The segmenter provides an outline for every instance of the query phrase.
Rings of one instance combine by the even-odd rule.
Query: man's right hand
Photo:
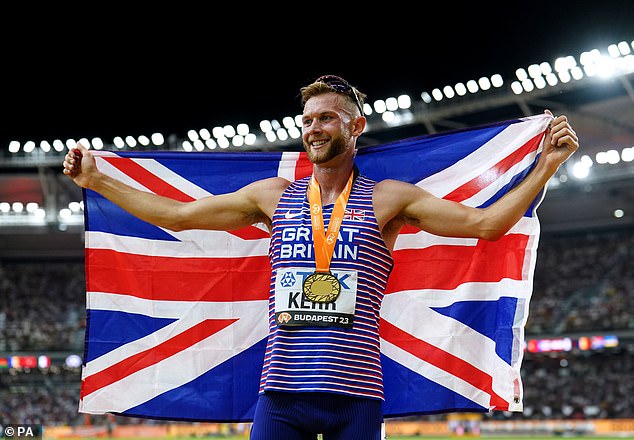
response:
[[[63,166],[64,166],[63,173],[69,177],[79,186],[85,188],[89,188],[90,181],[92,177],[97,170],[95,159],[91,151],[79,143],[78,143],[76,147],[69,150],[64,159]]]

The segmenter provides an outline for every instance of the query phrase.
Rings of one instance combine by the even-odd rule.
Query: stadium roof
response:
[[[368,102],[406,93],[419,105],[418,117],[409,123],[391,126],[372,115],[369,130],[362,138],[365,145],[540,113],[545,107],[570,116],[582,142],[582,152],[595,159],[597,152],[634,147],[634,73],[603,78],[589,78],[517,95],[506,88],[424,106],[420,93],[499,73],[507,82],[517,77],[516,70],[595,48],[606,51],[608,46],[625,40],[634,54],[634,9],[629,1],[588,2],[576,2],[536,2],[509,5],[503,17],[489,7],[477,11],[475,5],[450,15],[447,10],[421,15],[419,11],[383,12],[371,21],[359,20],[354,35],[335,34],[335,27],[349,24],[349,17],[322,17],[316,10],[289,23],[236,26],[234,30],[216,26],[192,27],[186,33],[164,26],[149,31],[111,32],[77,29],[62,37],[46,32],[36,42],[6,51],[3,104],[5,110],[0,130],[0,202],[22,200],[55,206],[81,199],[81,192],[62,175],[60,158],[50,154],[45,161],[24,157],[21,163],[6,160],[10,140],[22,142],[99,136],[107,140],[115,136],[149,134],[156,130],[183,140],[189,130],[246,122],[254,126],[262,120],[299,114],[298,88],[323,73],[340,74],[369,95]],[[609,216],[616,206],[634,207],[634,173],[631,162],[610,168],[584,183],[553,188],[539,210],[545,230],[558,231],[612,225],[634,225],[631,211],[622,221]],[[81,236],[48,228],[0,227],[0,256],[26,257],[34,255],[81,256]],[[348,50],[340,50],[344,40]]]
[[[10,140],[33,141],[99,136],[106,138],[124,133],[135,135],[157,131],[184,136],[188,129],[245,122],[255,125],[260,121],[300,113],[299,87],[325,73],[339,74],[368,94],[370,101],[404,93],[415,95],[443,86],[499,73],[506,78],[513,77],[517,68],[633,39],[634,9],[628,0],[556,2],[539,0],[528,2],[500,2],[434,3],[433,9],[421,4],[381,6],[375,10],[367,4],[318,5],[303,11],[299,8],[278,19],[265,5],[245,11],[237,7],[212,15],[194,9],[142,12],[108,10],[96,17],[31,19],[27,35],[9,30],[3,49],[3,121],[0,125],[0,149],[6,149]]]

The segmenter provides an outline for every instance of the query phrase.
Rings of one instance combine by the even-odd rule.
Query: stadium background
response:
[[[229,51],[241,45],[196,34],[199,46],[180,46],[170,38],[153,33],[154,44],[132,46],[149,54],[193,53],[203,47],[221,67],[205,67],[204,56],[155,67],[123,66],[113,67],[117,52],[131,58],[137,50],[124,50],[124,39],[110,47],[108,38],[91,37],[92,48],[101,55],[79,60],[81,68],[68,65],[79,51],[50,51],[74,40],[71,35],[15,50],[17,71],[5,81],[5,107],[14,109],[3,118],[0,151],[0,423],[42,423],[64,435],[107,435],[110,428],[123,435],[190,435],[191,426],[112,416],[86,416],[77,412],[84,325],[85,290],[84,279],[81,191],[60,174],[63,151],[44,151],[41,141],[102,137],[104,148],[116,149],[114,138],[164,133],[165,144],[122,148],[183,149],[197,144],[190,131],[248,123],[256,143],[229,146],[226,151],[246,150],[300,149],[297,138],[266,140],[260,119],[284,125],[284,117],[297,114],[297,88],[322,73],[339,73],[368,94],[372,112],[361,146],[535,114],[546,108],[569,115],[583,144],[581,150],[559,171],[538,211],[543,227],[529,319],[526,327],[527,347],[522,373],[525,387],[525,413],[493,413],[484,415],[479,424],[482,434],[591,432],[599,430],[634,433],[634,263],[634,62],[634,22],[629,2],[604,2],[601,12],[593,1],[566,7],[576,30],[517,37],[511,25],[495,30],[465,13],[463,21],[453,21],[454,38],[464,37],[462,50],[447,56],[434,46],[424,47],[436,34],[419,28],[420,36],[394,28],[380,41],[367,39],[360,60],[343,60],[326,49],[302,49],[302,58],[284,57],[283,45],[270,33],[259,43],[270,44],[266,57],[253,55],[253,46],[247,45],[239,68],[231,65]],[[388,422],[390,430],[416,433],[424,425],[426,434],[446,434],[452,426],[468,426],[468,419],[456,424],[454,415],[434,415]],[[582,75],[543,86],[531,66],[547,63],[553,68],[558,57],[573,56]],[[592,75],[581,67],[582,54],[597,48],[606,59],[619,60],[619,70]],[[460,95],[454,85],[484,78],[492,79],[496,73],[504,80],[501,86]],[[531,23],[552,22],[554,14],[537,1],[534,12],[514,13]],[[412,106],[381,113],[380,104],[390,105],[399,94],[409,94]],[[575,176],[583,156],[592,163],[585,178]],[[241,427],[197,426],[197,435]],[[517,69],[524,69],[528,77],[518,94],[511,85],[521,79]],[[44,78],[32,69],[42,61],[51,67]],[[262,60],[278,57],[282,65],[272,68]],[[34,201],[42,211],[26,209]],[[436,88],[442,100],[434,98]]]

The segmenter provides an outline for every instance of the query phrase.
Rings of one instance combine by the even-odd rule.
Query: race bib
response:
[[[333,302],[312,302],[304,295],[303,290],[304,280],[315,272],[305,268],[283,268],[277,271],[275,286],[275,319],[277,324],[281,326],[323,326],[352,327],[353,323],[356,304],[358,272],[354,271],[336,270],[330,271],[340,283],[341,292]]]

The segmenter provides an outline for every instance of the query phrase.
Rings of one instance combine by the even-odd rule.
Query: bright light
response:
[[[593,165],[593,162],[589,155],[584,155],[580,158],[580,162],[585,165],[585,166],[590,167]]]
[[[235,135],[231,141],[233,146],[240,147],[244,144],[244,137],[241,135]]]
[[[296,125],[293,118],[289,116],[286,117],[284,117],[282,121],[283,126],[288,129]]]
[[[389,123],[393,121],[395,117],[395,115],[394,113],[390,111],[387,111],[383,113],[382,118],[386,123]]]
[[[196,139],[192,141],[192,144],[195,150],[199,152],[203,151],[205,148],[205,143],[200,139]]]
[[[34,217],[39,220],[43,220],[46,216],[46,213],[44,209],[42,208],[37,208],[33,213]]]
[[[572,168],[572,172],[575,177],[579,179],[583,179],[587,177],[589,174],[589,167],[585,164],[583,162],[579,161],[574,164]]]
[[[459,96],[464,96],[467,92],[466,86],[462,83],[457,83],[454,88],[455,88],[456,92]]]
[[[504,81],[501,75],[500,74],[496,74],[491,77],[491,81],[494,87],[498,88],[504,85]]]
[[[618,43],[618,48],[622,56],[623,55],[624,56],[630,54],[631,52],[630,48],[627,42],[626,41],[622,41]]]
[[[571,78],[570,73],[567,71],[560,71],[562,72],[558,72],[560,82],[566,83],[570,82]]]
[[[526,92],[530,92],[534,90],[534,85],[532,81],[528,79],[522,82],[522,86]]]
[[[245,137],[245,144],[250,145],[254,145],[257,139],[256,135],[253,133],[248,133]],[[297,128],[298,127],[295,127],[288,131],[294,139],[301,136],[301,134]]]
[[[528,67],[528,73],[531,78],[537,78],[541,76],[542,72],[540,66],[537,64],[533,64]]]
[[[284,141],[288,139],[288,133],[285,129],[281,128],[279,128],[276,132],[278,138],[282,141]]]
[[[229,147],[230,145],[229,140],[225,137],[219,137],[221,138],[217,138],[217,142],[220,147],[220,148],[225,149]]]
[[[125,147],[125,143],[123,139],[119,136],[118,136],[113,139],[113,143],[116,148],[121,149]]]
[[[399,108],[403,109],[407,109],[411,107],[411,99],[409,95],[401,95],[397,98],[398,106]]]
[[[23,150],[26,153],[31,153],[35,148],[35,142],[31,141],[27,141],[24,145]]]
[[[551,73],[546,76],[547,83],[551,86],[554,86],[558,84],[558,80],[556,74],[552,73]]]
[[[384,100],[380,99],[378,100],[376,100],[373,105],[375,111],[380,114],[386,111],[387,108],[386,103]]]
[[[224,132],[222,127],[217,126],[213,128],[212,131],[213,136],[217,139],[223,137],[224,137]]]
[[[53,141],[53,147],[56,151],[61,152],[64,150],[64,145],[62,141],[58,139],[57,139]]]
[[[152,143],[157,146],[163,145],[164,141],[164,138],[162,134],[160,133],[154,133],[151,135]]]
[[[534,79],[535,86],[539,89],[541,89],[545,88],[546,84],[546,82],[544,78],[540,76]]]
[[[244,123],[241,123],[237,125],[237,134],[243,136],[243,137],[247,135],[249,132],[249,128],[248,124]]]
[[[610,164],[616,164],[620,162],[620,155],[618,151],[613,149],[606,152],[607,156],[607,162]]]
[[[622,218],[624,215],[624,211],[621,209],[616,209],[613,214],[615,218]]]
[[[132,136],[126,136],[125,141],[128,146],[132,148],[136,147],[137,143],[137,140]]]
[[[103,149],[104,145],[104,144],[101,138],[97,137],[94,137],[91,142],[92,145],[94,149],[100,150]]]
[[[478,83],[481,89],[483,90],[487,90],[491,88],[491,83],[488,77],[481,77],[478,81]]]
[[[398,110],[398,103],[395,97],[390,97],[385,100],[386,105],[386,109],[389,111],[394,111]]]
[[[223,128],[223,130],[225,137],[229,138],[234,136],[236,135],[236,131],[234,127],[231,125],[225,125]]]
[[[198,134],[203,141],[205,141],[211,138],[211,132],[206,128],[202,128],[204,129],[199,130]]]
[[[519,81],[515,81],[511,83],[511,90],[517,95],[521,94],[523,91],[522,85]]]
[[[193,130],[187,130],[187,138],[192,142],[198,139],[198,133],[196,130],[192,129]]]
[[[634,147],[630,147],[628,148],[624,148],[621,153],[621,159],[625,162],[630,162],[634,160]]]
[[[516,76],[519,81],[523,81],[527,79],[528,79],[528,75],[525,69],[523,68],[518,68],[515,73],[516,73]]]

